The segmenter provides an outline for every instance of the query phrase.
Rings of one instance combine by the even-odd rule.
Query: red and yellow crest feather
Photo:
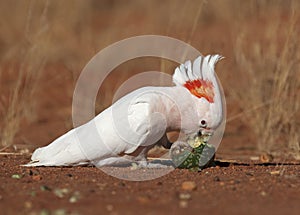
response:
[[[188,61],[176,68],[173,77],[173,82],[178,86],[183,86],[189,90],[193,95],[199,98],[204,98],[210,103],[214,103],[216,99],[216,93],[220,93],[217,85],[217,81],[215,76],[214,69],[216,62],[223,58],[219,55],[208,55],[206,56],[200,56],[193,61],[194,62]]]
[[[203,80],[196,79],[196,80],[191,81],[187,81],[184,85],[192,94],[199,98],[205,98],[208,102],[213,103],[214,101],[214,93],[213,86],[212,82]]]

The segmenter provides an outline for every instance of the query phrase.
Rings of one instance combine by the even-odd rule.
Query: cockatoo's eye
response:
[[[206,120],[201,120],[200,123],[200,127],[202,128],[206,128],[207,127],[207,123]]]

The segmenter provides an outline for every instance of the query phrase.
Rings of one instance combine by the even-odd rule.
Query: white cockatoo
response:
[[[133,161],[143,165],[148,165],[147,160],[147,152],[156,145],[161,145],[167,148],[171,148],[171,144],[168,140],[166,133],[172,131],[179,131],[189,137],[194,137],[197,135],[212,133],[220,125],[223,116],[222,101],[220,89],[214,70],[215,65],[222,57],[219,55],[210,55],[206,56],[200,56],[192,62],[188,61],[176,68],[172,78],[175,86],[165,87],[144,87],[136,90],[124,96],[87,123],[83,125],[73,129],[55,140],[47,146],[35,150],[31,158],[31,162],[24,166],[72,166],[92,163],[98,167],[110,165],[116,165],[133,162]]]

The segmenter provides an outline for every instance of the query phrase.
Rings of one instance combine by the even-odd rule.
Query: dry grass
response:
[[[129,37],[142,34],[157,34],[171,36],[190,43],[204,53],[222,53],[228,60],[223,65],[223,70],[219,75],[227,95],[229,107],[238,106],[242,113],[235,116],[236,110],[228,109],[228,116],[238,117],[248,126],[250,135],[255,135],[258,150],[274,154],[285,152],[289,155],[300,156],[298,128],[299,128],[299,78],[296,74],[299,70],[300,47],[298,37],[299,33],[299,3],[295,1],[241,1],[237,0],[195,1],[191,0],[183,1],[172,0],[168,1],[109,1],[77,1],[60,1],[56,0],[44,1],[1,1],[0,2],[1,21],[0,42],[0,81],[12,76],[14,81],[7,87],[0,86],[1,93],[0,116],[1,141],[0,145],[5,146],[12,144],[24,119],[34,120],[34,105],[37,101],[34,94],[40,89],[39,76],[47,76],[45,65],[62,65],[70,71],[69,75],[74,82],[68,85],[73,87],[82,68],[97,51],[116,41]],[[101,101],[96,105],[99,111],[111,103],[113,93],[129,76],[146,67],[151,70],[154,63],[156,69],[169,70],[175,65],[157,60],[156,64],[151,60],[147,63],[127,63],[118,69],[127,70],[120,76],[111,76],[101,90]],[[69,87],[69,99],[72,95],[73,88]]]
[[[292,155],[299,159],[300,148],[299,145],[299,134],[296,129],[299,128],[300,84],[299,72],[300,66],[300,45],[298,40],[299,30],[299,17],[295,11],[300,5],[293,1],[290,7],[290,15],[285,21],[278,16],[275,20],[272,20],[272,25],[266,25],[264,29],[259,32],[260,37],[256,38],[251,29],[241,27],[235,45],[235,56],[237,64],[243,74],[243,80],[246,87],[236,93],[236,95],[240,101],[240,105],[246,114],[243,117],[244,121],[252,128],[257,138],[258,148],[260,151],[269,153],[275,155],[283,155],[285,152],[287,156]],[[249,109],[254,111],[247,112]],[[250,40],[252,45],[249,45]]]
[[[48,6],[47,1],[39,17],[39,25],[36,29],[32,29],[34,23],[31,20],[33,19],[32,14],[35,7],[31,4],[29,5],[26,24],[25,28],[24,39],[3,56],[1,70],[1,76],[3,76],[4,72],[13,79],[15,80],[7,95],[3,95],[1,102],[2,111],[0,112],[2,120],[2,127],[0,137],[0,145],[6,147],[12,145],[15,137],[20,127],[22,120],[26,119],[30,120],[34,119],[35,93],[39,83],[39,79],[45,63],[46,57],[47,32],[46,17]]]

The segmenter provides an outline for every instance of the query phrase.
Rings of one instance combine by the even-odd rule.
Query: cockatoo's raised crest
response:
[[[192,94],[199,98],[205,98],[208,102],[213,103],[215,94],[214,91],[214,85],[212,81],[214,77],[214,66],[218,60],[223,58],[219,55],[209,55],[205,57],[200,56],[194,61],[192,66],[191,61],[188,61],[176,68],[173,77],[173,82],[178,86],[183,86],[187,88]]]

